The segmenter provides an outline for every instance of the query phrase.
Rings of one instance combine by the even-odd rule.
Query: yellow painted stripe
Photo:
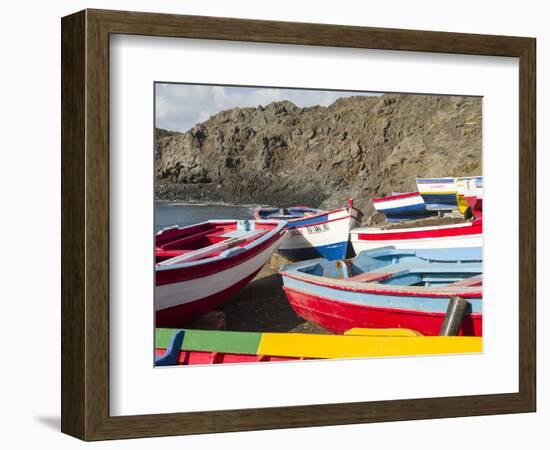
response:
[[[474,337],[409,337],[330,335],[269,333],[263,333],[258,350],[258,354],[263,355],[314,358],[346,358],[402,356],[459,353],[476,353],[482,351],[482,338]]]
[[[468,202],[465,198],[465,197],[461,195],[457,195],[457,204],[458,208],[461,213],[464,213],[469,206]]]
[[[366,336],[380,336],[407,337],[422,336],[422,334],[414,330],[402,328],[386,328],[382,329],[372,328],[352,328],[344,333],[345,335]]]
[[[444,195],[457,194],[457,191],[455,190],[451,191],[435,191],[423,192],[419,192],[421,196],[422,195]]]

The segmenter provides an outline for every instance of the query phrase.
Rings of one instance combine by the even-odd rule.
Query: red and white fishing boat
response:
[[[356,228],[351,230],[350,239],[355,253],[358,254],[365,250],[370,250],[383,247],[392,246],[398,249],[449,249],[482,247],[483,240],[482,227],[482,217],[471,222],[448,225],[396,229],[364,228]]]
[[[157,233],[155,241],[156,247],[156,277],[155,300],[156,326],[180,326],[228,299],[249,283],[277,249],[284,235],[287,226],[285,221],[271,220],[212,220],[191,226],[166,228]]]

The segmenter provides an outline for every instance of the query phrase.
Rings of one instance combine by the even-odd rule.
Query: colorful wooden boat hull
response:
[[[483,241],[482,219],[477,219],[471,222],[450,225],[396,229],[362,228],[353,229],[350,233],[350,240],[355,253],[358,254],[363,251],[389,246],[401,249],[445,249],[482,247]]]
[[[483,182],[481,178],[475,179],[474,185],[470,187],[465,194],[466,200],[472,212],[475,217],[481,217],[483,209]]]
[[[432,216],[437,214],[437,212],[427,210],[422,196],[417,192],[409,192],[411,193],[396,194],[386,197],[372,199],[373,205],[376,210],[386,216],[387,221],[392,222],[406,220],[418,219]]]
[[[380,272],[363,274],[382,276],[380,283],[374,278],[361,282],[356,280],[356,276],[347,279],[343,276],[324,276],[327,267],[345,268],[346,264],[336,262],[329,266],[324,260],[319,259],[300,263],[284,265],[280,270],[283,280],[285,292],[291,306],[301,317],[335,333],[342,333],[352,328],[409,328],[429,336],[439,334],[451,296],[461,296],[469,302],[469,310],[461,326],[460,335],[482,336],[482,279],[474,278],[471,285],[423,286],[393,284],[390,277],[396,274]],[[482,272],[481,259],[467,260],[471,262],[461,262],[454,265],[452,270],[456,270],[476,276]],[[362,252],[357,258],[375,257],[381,254],[391,256],[403,253],[418,254],[424,250],[399,250],[386,248]],[[429,250],[434,258],[444,258],[449,253],[449,249]],[[472,255],[480,254],[479,249],[455,249],[455,254]],[[434,272],[433,279],[436,284],[438,275]],[[408,277],[407,273],[403,272],[403,278]]]
[[[416,181],[418,191],[424,200],[427,209],[432,211],[449,210],[457,209],[457,191],[455,181],[457,179],[450,177],[444,177],[442,178],[417,178]]]
[[[155,366],[185,365],[203,365],[257,362],[280,361],[296,360],[302,358],[258,354],[258,349],[261,338],[261,333],[211,331],[201,330],[161,329],[157,328],[155,338]]]
[[[464,177],[456,179],[457,199],[458,208],[461,213],[465,214],[469,208],[475,217],[480,217],[482,210],[483,188],[483,179],[480,175],[476,177]]]
[[[249,283],[277,249],[283,239],[286,228],[286,223],[282,221],[247,221],[258,229],[269,227],[268,232],[244,247],[234,247],[214,257],[203,260],[169,266],[162,266],[156,265],[155,309],[157,326],[180,326],[225,301],[235,294]],[[209,223],[225,224],[238,221],[209,221]]]
[[[362,219],[362,212],[353,207],[353,200],[349,198],[347,208],[327,211],[301,206],[285,208],[257,208],[254,214],[255,218],[267,218],[287,221],[287,230],[285,238],[278,249],[278,253],[291,261],[299,261],[321,257],[331,260],[345,258],[349,251],[349,233],[350,229],[359,225]]]
[[[430,354],[471,353],[482,351],[481,339],[464,337],[424,337],[411,330],[403,329],[351,329],[344,335],[331,335],[292,333],[267,333],[197,330],[157,329],[155,339],[155,360],[157,366],[178,365],[215,364],[298,360],[311,359],[346,358],[423,355]]]
[[[361,223],[362,213],[350,204],[348,207],[309,217],[289,221],[285,237],[278,250],[279,254],[292,261],[301,261],[321,257],[333,260],[345,258],[348,254],[349,248],[349,233],[351,229],[356,227]]]
[[[391,327],[398,327],[409,328],[420,331],[427,336],[436,336],[440,332],[448,302],[444,300],[437,312],[421,311],[414,311],[409,304],[402,308],[362,305],[349,302],[341,302],[332,298],[324,297],[309,289],[307,291],[285,286],[284,289],[291,306],[299,316],[329,331],[336,333],[343,333],[351,328],[364,327],[382,328]],[[469,336],[482,336],[482,313],[469,313],[460,327],[460,335]],[[389,303],[393,299],[385,298],[385,303]],[[429,298],[418,298],[419,302]],[[329,293],[329,295],[339,295],[339,293]]]
[[[482,198],[483,193],[482,192],[475,195],[466,197],[466,200],[474,217],[482,217],[483,205],[483,196]]]

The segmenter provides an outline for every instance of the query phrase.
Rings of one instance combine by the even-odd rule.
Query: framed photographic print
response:
[[[535,411],[536,402],[535,263],[535,39],[527,38],[97,10],[87,10],[62,18],[62,431],[85,440],[174,435],[449,417]]]

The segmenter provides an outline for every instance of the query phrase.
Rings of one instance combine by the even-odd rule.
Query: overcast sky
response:
[[[319,105],[328,106],[339,98],[360,95],[378,95],[374,94],[342,91],[305,90],[297,89],[258,88],[174,84],[166,84],[156,83],[156,127],[174,131],[187,131],[196,124],[205,121],[212,115],[224,110],[236,107],[256,107],[260,105],[264,106],[274,101],[288,100],[300,107]]]

